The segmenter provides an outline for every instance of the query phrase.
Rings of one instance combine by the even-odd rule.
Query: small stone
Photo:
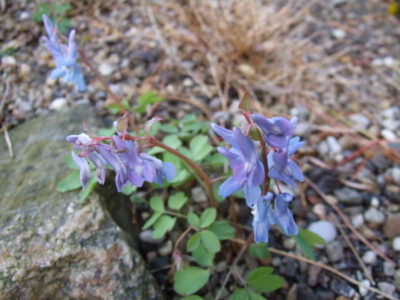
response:
[[[160,244],[163,240],[163,238],[158,239],[154,239],[153,236],[153,231],[151,230],[145,230],[140,233],[139,237],[141,241],[152,244]]]
[[[393,141],[397,139],[396,135],[391,131],[387,129],[383,129],[381,132],[382,137],[386,140],[391,141]]]
[[[395,265],[393,263],[387,262],[386,261],[383,263],[383,267],[385,276],[389,276],[391,277],[395,275]]]
[[[60,111],[67,106],[67,100],[64,98],[56,98],[50,103],[49,108],[49,109],[57,111]]]
[[[347,188],[349,187],[345,187],[334,191],[334,193],[336,197],[339,201],[340,202],[347,204],[353,204],[351,205],[361,204],[363,199],[360,193],[353,189]]]
[[[173,241],[169,240],[164,244],[166,245],[164,245],[158,250],[161,256],[166,256],[171,254],[172,250],[173,247],[172,242]]]
[[[396,237],[395,239],[394,237],[393,243],[392,245],[394,250],[396,251],[400,251],[400,237]]]
[[[8,67],[15,66],[16,64],[16,59],[12,56],[4,56],[3,58],[2,56],[1,63],[3,67]]]
[[[325,205],[321,204],[323,203],[319,203],[315,205],[314,205],[312,209],[312,210],[317,216],[321,218],[325,217],[326,213],[326,209]]]
[[[351,221],[353,225],[355,228],[359,228],[363,226],[364,222],[364,218],[362,214],[358,214],[354,216],[351,219]]]
[[[203,188],[199,187],[196,187],[192,189],[191,193],[193,201],[199,203],[203,203],[207,202],[207,196]]]
[[[247,76],[251,77],[255,75],[255,71],[253,67],[252,66],[248,64],[243,63],[238,66],[238,68],[239,72],[246,76]]]
[[[295,135],[297,135],[303,137],[307,137],[311,134],[312,128],[311,124],[310,123],[302,122],[298,124],[295,129]]]
[[[115,65],[111,64],[107,62],[104,62],[100,64],[99,69],[100,74],[104,76],[108,76],[112,74],[115,70],[116,69]]]
[[[397,270],[396,271],[394,276],[395,282],[397,287],[400,288],[400,269],[399,269]]]
[[[327,244],[335,240],[337,233],[335,226],[330,222],[326,221],[319,221],[317,222],[312,223],[308,226],[308,230],[319,235],[320,237],[324,239]]]
[[[294,239],[290,238],[286,239],[285,239],[283,243],[284,247],[289,250],[294,249],[295,245],[296,244]]]
[[[383,229],[384,235],[388,238],[393,238],[397,236],[400,236],[400,216],[399,214],[395,215],[396,214],[390,214],[387,218],[384,227],[384,231]]]
[[[388,130],[393,131],[397,130],[397,129],[399,126],[400,122],[396,120],[390,119],[385,120],[381,121],[382,126]]]
[[[396,61],[393,57],[388,57],[390,56],[386,57],[383,60],[383,64],[388,67],[391,67],[395,65]]]
[[[392,296],[396,289],[396,286],[393,285],[387,282],[379,282],[378,284],[378,288],[383,292],[387,294]]]
[[[189,87],[193,86],[193,80],[189,78],[185,78],[182,83],[183,86],[185,87]]]
[[[333,38],[334,36],[337,39],[342,39],[346,36],[346,32],[340,29],[336,29],[332,31]]]
[[[331,157],[335,159],[336,160],[341,160],[342,158],[342,148],[341,146],[335,137],[331,136],[329,136],[326,141],[327,141]]]
[[[326,246],[326,248],[328,259],[331,262],[337,262],[343,259],[344,257],[343,247],[341,243],[338,241],[334,241]]]
[[[371,199],[371,206],[372,206],[376,208],[380,206],[380,203],[378,198],[374,197]]]
[[[375,252],[371,251],[367,251],[363,256],[362,259],[366,264],[373,265],[375,264],[377,260],[377,256]]]
[[[395,183],[400,185],[400,168],[394,168],[391,170],[392,178]]]
[[[366,296],[369,291],[368,288],[369,286],[370,288],[371,284],[369,280],[364,280],[360,282],[362,284],[359,287],[359,291],[361,296]]]
[[[354,127],[358,129],[365,130],[367,129],[370,124],[370,122],[368,118],[361,114],[354,114],[349,117],[350,121],[354,123]]]
[[[367,221],[374,224],[383,224],[385,220],[385,215],[377,209],[375,207],[371,207],[365,212],[364,216],[366,220]]]

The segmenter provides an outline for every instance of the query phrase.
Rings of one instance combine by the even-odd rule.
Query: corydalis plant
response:
[[[213,130],[227,142],[231,145],[231,149],[218,148],[219,152],[229,159],[233,174],[219,187],[219,194],[225,198],[236,191],[243,190],[246,199],[246,203],[252,210],[254,218],[252,223],[256,242],[267,242],[270,225],[278,224],[286,235],[298,235],[298,228],[288,207],[293,198],[291,194],[280,192],[279,181],[295,187],[295,181],[304,181],[301,169],[291,160],[291,156],[304,144],[299,137],[291,138],[297,123],[297,119],[288,120],[281,117],[277,117],[268,119],[261,115],[244,112],[250,128],[256,123],[261,130],[262,136],[260,140],[262,150],[261,157],[256,150],[255,143],[250,137],[250,130],[247,130],[247,137],[237,128],[232,131],[215,124],[212,125]],[[270,178],[274,179],[279,192],[275,199],[273,194],[268,191]],[[267,146],[271,146],[267,154]],[[261,161],[265,162],[264,168]]]
[[[56,68],[51,73],[49,77],[53,79],[62,78],[63,82],[69,82],[75,85],[76,90],[82,91],[86,91],[86,84],[80,66],[77,61],[79,56],[78,54],[78,50],[75,39],[75,30],[71,31],[68,37],[68,43],[67,45],[60,42],[57,28],[52,23],[49,17],[43,14],[43,20],[47,34],[47,37],[43,37],[44,41],[44,45],[52,54],[56,64]]]

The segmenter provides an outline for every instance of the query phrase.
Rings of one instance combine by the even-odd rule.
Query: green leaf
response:
[[[187,251],[193,252],[193,251],[197,249],[200,244],[201,240],[201,234],[202,233],[198,232],[191,236],[187,243]]]
[[[116,103],[112,103],[107,106],[107,110],[108,108],[112,114],[118,115],[122,113],[122,109],[129,110],[131,110],[130,107],[129,101],[127,99],[123,99],[119,104]]]
[[[130,185],[126,184],[127,185],[124,185],[121,192],[124,194],[129,196],[130,195],[137,190],[137,186]]]
[[[172,182],[172,184],[174,187],[179,186],[184,183],[190,178],[191,174],[185,169],[180,169]]]
[[[44,14],[49,16],[50,14],[50,5],[47,3],[40,3],[37,10],[34,14],[33,16],[33,20],[37,23],[41,23],[42,21],[42,15]]]
[[[66,13],[73,8],[72,7],[70,4],[56,5],[58,4],[54,5],[54,9],[55,13],[56,14],[60,16],[65,14]]]
[[[213,261],[215,256],[215,253],[212,253],[207,250],[204,246],[205,245],[200,244],[192,253],[192,255],[197,263],[200,265],[204,267],[211,266],[213,265]]]
[[[212,232],[208,230],[205,230],[201,232],[201,241],[204,246],[209,252],[214,253],[219,252],[221,249],[221,245],[219,240],[217,236]]]
[[[307,242],[314,246],[323,245],[327,244],[326,243],[324,239],[317,234],[308,230],[304,229],[302,229],[301,231],[300,229],[299,235],[304,238]]]
[[[190,141],[189,145],[190,151],[191,151],[193,160],[198,161],[200,161],[206,157],[213,149],[213,148],[210,144],[209,138],[207,136],[201,135],[197,135],[195,138]]]
[[[56,188],[58,192],[65,192],[75,190],[81,187],[82,187],[82,185],[80,179],[80,172],[79,170],[75,170],[70,173],[58,183]]]
[[[165,162],[171,162],[175,167],[178,171],[181,167],[181,160],[176,156],[168,152],[164,152],[162,161]]]
[[[219,153],[215,153],[207,158],[206,162],[213,167],[218,167],[222,166],[229,161],[228,160],[226,157]]]
[[[200,289],[206,284],[208,280],[210,275],[210,271],[197,267],[188,267],[176,272],[174,276],[174,290],[179,294],[184,295],[188,295],[192,294],[196,292]]]
[[[60,20],[58,24],[57,25],[59,31],[63,34],[67,34],[70,27],[71,29],[72,25],[72,20],[68,18],[67,18]]]
[[[244,289],[238,289],[231,295],[229,299],[232,300],[266,300],[266,298],[261,295],[250,290]]]
[[[150,200],[150,207],[155,211],[164,212],[165,208],[164,209],[164,204],[161,198],[159,197],[152,197]]]
[[[198,229],[200,226],[200,218],[194,213],[189,213],[187,217],[187,219],[190,225],[195,228]]]
[[[209,230],[216,234],[219,239],[221,240],[225,240],[230,239],[234,237],[235,229],[234,227],[230,225],[228,221],[223,220],[221,221],[216,221],[213,223],[211,225],[208,229]]]
[[[170,147],[174,149],[178,149],[182,144],[181,140],[179,139],[177,135],[169,135],[163,138],[163,143]]]
[[[184,205],[187,201],[188,199],[184,193],[183,192],[179,192],[174,194],[168,198],[168,206],[172,209],[176,210],[180,210]]]
[[[292,236],[292,237],[295,241],[299,247],[302,252],[310,259],[315,261],[316,259],[315,253],[314,253],[313,249],[313,245],[308,242],[302,235],[298,234],[297,236],[293,235]]]
[[[150,105],[159,102],[163,101],[165,99],[158,97],[158,95],[154,92],[150,91],[140,96],[137,101],[138,102],[138,106],[136,107],[136,111],[139,113],[145,113],[147,105]]]
[[[266,243],[260,243],[258,244],[252,243],[249,248],[249,252],[251,256],[260,259],[264,259],[270,256],[270,254]]]
[[[171,124],[163,124],[160,128],[161,131],[165,133],[178,133],[179,131],[179,129],[175,126]]]
[[[214,221],[216,217],[216,209],[214,208],[208,208],[201,214],[200,221],[200,226],[201,228],[205,228],[212,224]]]
[[[152,216],[147,220],[145,224],[144,224],[142,229],[145,230],[151,227],[159,218],[162,214],[162,212],[157,211],[155,212],[154,212]]]
[[[69,154],[65,156],[65,161],[67,165],[70,169],[76,170],[80,170],[79,166],[77,166],[77,165],[74,161],[72,157],[73,156]]]
[[[250,272],[246,277],[246,283],[255,290],[259,292],[270,292],[275,290],[284,286],[285,282],[281,276],[272,274],[273,270],[271,267],[259,267]]]
[[[84,202],[90,194],[93,191],[97,184],[97,179],[94,175],[89,181],[86,189],[82,189],[82,190],[79,197],[81,202]]]
[[[203,300],[205,299],[197,295],[190,295],[192,296],[188,296],[181,299],[182,300]]]
[[[154,239],[158,239],[162,237],[169,231],[173,228],[176,222],[176,218],[164,215],[160,217],[154,225],[154,230],[153,235],[152,235]]]

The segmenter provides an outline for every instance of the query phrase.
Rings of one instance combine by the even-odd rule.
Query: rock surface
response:
[[[70,152],[64,138],[66,134],[80,133],[84,119],[93,120],[95,116],[88,106],[79,106],[62,113],[57,113],[31,120],[9,132],[14,147],[15,157],[10,160],[5,144],[0,142],[0,192],[2,196],[0,202],[0,299],[164,299],[151,275],[146,270],[143,260],[134,248],[135,241],[131,233],[129,239],[116,223],[128,232],[129,228],[128,215],[120,212],[128,211],[126,199],[117,199],[95,193],[84,203],[80,203],[78,192],[58,193],[55,189],[57,182],[68,173],[63,157]],[[111,204],[106,201],[111,198]]]

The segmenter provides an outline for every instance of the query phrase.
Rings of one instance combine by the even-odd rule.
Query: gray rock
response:
[[[66,107],[67,105],[67,99],[63,98],[56,98],[50,103],[49,108],[49,109],[59,111]]]
[[[334,191],[334,193],[336,197],[339,201],[340,202],[347,204],[354,205],[361,204],[362,202],[362,197],[360,193],[355,190],[351,189],[347,187],[345,187]]]
[[[380,211],[374,207],[370,207],[364,214],[365,220],[373,224],[383,224],[385,220],[385,215]]]
[[[400,214],[389,214],[389,215],[386,220],[383,231],[385,236],[389,238],[393,238],[397,236],[400,236]]]
[[[375,252],[371,251],[367,251],[363,256],[362,259],[366,264],[373,265],[375,264],[377,260],[377,256]]]
[[[203,188],[201,187],[196,187],[192,189],[191,193],[193,201],[197,202],[198,203],[202,203],[207,202],[207,196]]]
[[[386,261],[383,263],[383,267],[385,276],[390,276],[390,277],[395,275],[395,265],[393,263],[387,262]]]
[[[368,118],[361,114],[354,114],[349,117],[350,121],[354,123],[355,127],[354,125],[355,128],[363,130],[367,129],[370,124],[370,122]]]
[[[400,237],[397,237],[393,239],[393,241],[392,246],[395,251],[400,251]]]
[[[391,170],[392,176],[392,178],[395,183],[400,185],[400,168],[394,168]]]
[[[343,259],[344,257],[343,247],[341,243],[338,241],[334,241],[326,246],[326,249],[329,261],[332,262],[337,262]]]
[[[383,292],[389,295],[393,295],[397,287],[387,282],[379,282],[378,284],[378,288]]]
[[[88,106],[79,106],[61,113],[56,113],[28,121],[9,132],[15,151],[14,159],[9,158],[5,144],[0,142],[0,194],[0,260],[0,283],[1,299],[157,299],[164,298],[152,277],[146,270],[144,262],[134,248],[136,239],[127,232],[134,232],[128,207],[128,200],[114,193],[114,189],[105,189],[98,193],[93,193],[84,204],[79,199],[79,192],[59,193],[55,191],[56,184],[69,172],[63,159],[71,151],[65,141],[65,136],[72,133],[80,133],[83,120],[95,119],[93,113]]]
[[[312,128],[311,124],[306,122],[301,122],[296,126],[295,131],[295,135],[301,136],[303,137],[307,137],[311,134]]]

